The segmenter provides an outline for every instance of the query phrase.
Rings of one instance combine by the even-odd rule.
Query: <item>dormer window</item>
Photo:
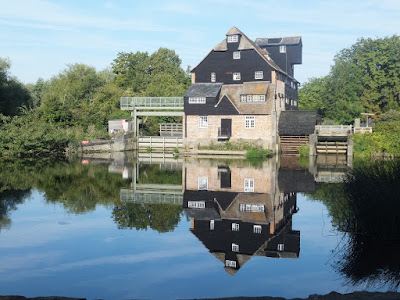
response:
[[[281,45],[279,48],[279,52],[282,53],[286,53],[286,45]]]
[[[227,42],[230,43],[234,43],[238,42],[239,38],[239,36],[237,35],[228,35],[227,38]]]

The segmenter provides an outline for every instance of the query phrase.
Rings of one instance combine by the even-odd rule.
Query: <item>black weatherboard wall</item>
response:
[[[237,46],[231,52],[228,45],[228,51],[212,51],[197,67],[192,70],[195,74],[196,82],[211,82],[211,73],[216,72],[216,81],[226,84],[238,84],[251,81],[271,81],[271,75],[272,67],[253,49],[239,51],[241,58],[239,59],[233,59],[233,52],[237,51],[238,43],[232,43]],[[255,71],[263,71],[263,79],[255,80]],[[241,76],[241,80],[233,80],[233,72],[240,72]]]

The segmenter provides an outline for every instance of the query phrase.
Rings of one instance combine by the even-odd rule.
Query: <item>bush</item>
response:
[[[309,145],[304,145],[302,146],[298,149],[298,151],[300,156],[303,157],[308,157],[309,155],[310,148]]]
[[[269,156],[270,155],[270,151],[265,149],[259,148],[254,148],[247,150],[246,154],[246,158],[248,159],[261,158],[265,158]]]

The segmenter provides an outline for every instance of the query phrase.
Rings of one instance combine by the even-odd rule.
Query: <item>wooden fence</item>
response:
[[[175,148],[183,148],[183,141],[182,137],[167,137],[148,136],[144,137],[138,137],[137,140],[138,149],[148,149],[149,147],[152,149],[160,149],[164,150],[167,149],[171,150]]]

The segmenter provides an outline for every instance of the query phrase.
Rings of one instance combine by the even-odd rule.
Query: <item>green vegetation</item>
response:
[[[305,145],[301,146],[298,150],[300,157],[308,157],[309,155],[310,148],[309,145]]]
[[[128,53],[119,53],[109,69],[98,71],[94,68],[83,64],[72,64],[57,75],[46,81],[39,78],[35,84],[24,85],[9,74],[10,64],[8,60],[0,58],[0,156],[19,156],[24,157],[56,155],[61,155],[69,143],[73,144],[81,140],[100,138],[108,138],[107,127],[109,119],[130,117],[129,113],[120,110],[120,96],[182,96],[190,84],[189,76],[181,67],[181,61],[173,50],[162,48],[150,55],[146,52]],[[161,117],[152,117],[147,119],[142,129],[145,133],[155,135],[158,131],[158,122],[179,122],[181,118]]]
[[[220,142],[216,143],[212,142],[209,145],[201,146],[199,144],[198,149],[201,150],[209,150],[228,151],[246,151],[256,149],[262,149],[262,148],[254,146],[254,144],[253,143],[245,142],[237,141],[239,142],[233,142],[230,141],[226,142]]]
[[[400,50],[400,36],[395,35],[390,37],[371,39],[362,38],[349,48],[341,50],[335,57],[334,62],[328,75],[320,78],[313,78],[306,82],[299,91],[299,108],[303,110],[317,110],[324,119],[334,120],[341,124],[349,124],[359,117],[361,112],[375,113],[377,119],[381,113],[391,110],[400,110],[400,58],[398,54]]]
[[[322,201],[327,206],[334,227],[345,235],[342,244],[335,250],[336,258],[334,266],[341,274],[345,275],[351,284],[361,284],[382,286],[388,284],[393,289],[397,289],[400,284],[400,259],[398,255],[400,248],[400,220],[398,214],[400,207],[398,196],[400,192],[400,160],[369,160],[363,159],[355,160],[354,167],[343,183],[331,184],[325,184],[311,197]]]
[[[354,152],[356,156],[367,156],[371,157],[376,156],[384,156],[388,155],[393,156],[400,156],[400,112],[391,110],[382,114],[380,120],[373,128],[373,133],[357,134],[353,135],[354,145]]]
[[[270,151],[266,149],[258,148],[254,147],[246,151],[246,159],[263,158],[265,158],[269,156],[270,155]]]

